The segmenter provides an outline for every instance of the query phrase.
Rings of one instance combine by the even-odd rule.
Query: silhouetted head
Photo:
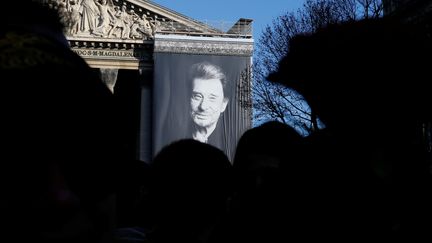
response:
[[[220,150],[210,145],[206,144],[190,139],[175,142],[163,148],[156,156],[151,166],[152,172],[152,179],[150,185],[150,192],[149,196],[153,203],[154,208],[159,223],[165,224],[172,224],[177,227],[186,227],[183,225],[176,225],[179,221],[186,225],[193,225],[196,227],[200,225],[207,226],[209,222],[214,222],[226,209],[226,201],[229,195],[230,181],[230,171],[231,165],[225,154]],[[186,220],[191,223],[185,223]]]
[[[53,8],[48,8],[39,3],[43,1],[31,0],[16,0],[14,1],[4,1],[3,7],[6,11],[0,16],[0,20],[3,24],[0,33],[2,35],[12,30],[16,32],[17,31],[29,32],[44,36],[47,38],[53,39],[66,45],[68,45],[66,39],[63,34],[64,26],[60,19],[60,17],[57,10]]]
[[[302,138],[294,129],[287,125],[277,121],[270,121],[259,126],[248,130],[243,134],[238,143],[233,165],[236,170],[245,170],[255,168],[253,167],[259,168],[272,167],[279,168],[282,161],[292,156],[299,145]],[[265,161],[267,157],[270,161]]]
[[[414,25],[404,24],[392,19],[374,19],[329,26],[310,35],[301,35],[291,39],[289,52],[281,61],[277,71],[269,76],[270,80],[284,84],[300,92],[306,99],[314,111],[327,127],[334,128],[342,128],[367,126],[362,132],[375,128],[369,134],[374,134],[390,123],[402,125],[408,120],[422,120],[431,118],[431,113],[428,107],[430,97],[425,86],[428,81],[428,75],[429,65],[424,61],[431,53],[430,41]]]
[[[387,160],[392,160],[396,157],[409,157],[422,146],[425,153],[424,135],[422,125],[432,120],[430,96],[427,86],[430,75],[430,64],[426,61],[432,52],[430,39],[413,24],[402,23],[393,19],[384,18],[354,22],[331,26],[320,30],[313,34],[294,37],[291,41],[289,52],[281,61],[277,72],[270,75],[269,79],[286,85],[299,91],[305,98],[315,113],[324,123],[330,133],[338,138],[344,147],[341,151],[354,151],[368,158],[383,156],[374,152],[380,151],[388,156]],[[394,154],[390,156],[392,150]]]
[[[303,147],[302,137],[291,127],[280,122],[275,121],[271,121],[254,128],[248,130],[243,134],[238,143],[234,160],[233,165],[236,176],[237,185],[239,190],[272,190],[272,187],[279,187],[282,182],[280,180],[283,175],[282,170],[291,166],[299,162]]]

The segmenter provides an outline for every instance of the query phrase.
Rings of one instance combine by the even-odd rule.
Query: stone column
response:
[[[105,83],[112,93],[114,93],[114,87],[116,83],[118,74],[118,69],[109,69],[101,68],[100,71],[102,81]]]

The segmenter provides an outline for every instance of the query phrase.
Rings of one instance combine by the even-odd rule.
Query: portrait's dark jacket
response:
[[[214,146],[218,148],[226,153],[227,134],[224,128],[225,127],[223,124],[223,116],[221,116],[218,121],[217,125],[215,129],[209,137],[207,143]]]

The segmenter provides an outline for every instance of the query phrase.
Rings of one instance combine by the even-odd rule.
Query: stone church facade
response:
[[[66,36],[72,50],[78,54],[93,68],[100,73],[103,80],[119,100],[123,121],[125,141],[128,141],[129,150],[139,159],[145,161],[151,161],[154,151],[152,153],[153,133],[155,124],[153,103],[154,99],[154,57],[156,53],[168,53],[182,55],[198,55],[243,57],[251,59],[253,51],[252,26],[252,19],[241,19],[230,28],[222,30],[203,23],[162,6],[146,0],[43,0],[47,4],[61,11],[66,28]],[[250,124],[250,115],[246,123]]]

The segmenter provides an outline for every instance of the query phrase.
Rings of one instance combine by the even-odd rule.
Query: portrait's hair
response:
[[[192,89],[192,81],[197,78],[204,79],[219,79],[222,85],[224,94],[224,98],[229,98],[228,91],[228,86],[226,76],[222,69],[218,66],[209,62],[205,61],[202,62],[196,63],[191,66],[188,73],[188,79],[190,87],[189,91],[190,90]]]

